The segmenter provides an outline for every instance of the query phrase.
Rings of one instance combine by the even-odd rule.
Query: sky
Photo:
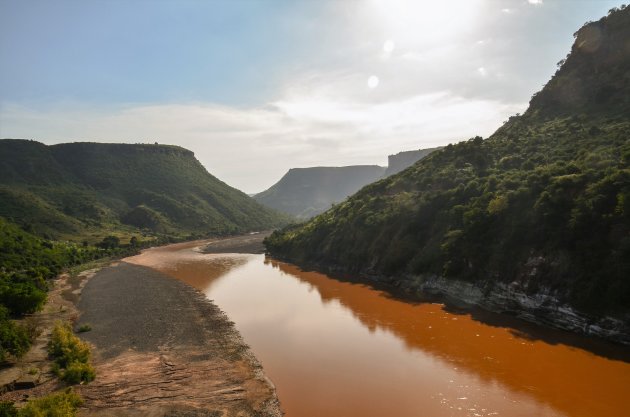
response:
[[[592,0],[199,0],[0,0],[0,138],[30,138],[48,144],[79,141],[176,144],[192,150],[209,172],[230,185],[249,193],[261,192],[279,180],[292,167],[387,164],[387,156],[401,151],[432,147],[492,134],[509,116],[525,111],[530,97],[548,81],[571,48],[574,32],[587,21],[598,20],[621,1]]]

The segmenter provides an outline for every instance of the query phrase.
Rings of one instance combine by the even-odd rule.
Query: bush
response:
[[[82,363],[77,361],[70,363],[63,374],[62,379],[69,384],[78,384],[82,382],[89,382],[95,380],[95,371],[93,367],[88,363]]]
[[[64,392],[56,393],[40,398],[29,401],[26,406],[19,411],[17,416],[22,417],[73,417],[77,415],[77,409],[82,403],[81,397],[70,389]]]
[[[8,312],[6,308],[0,305],[0,362],[6,361],[8,354],[18,358],[27,352],[31,345],[31,338],[28,331],[25,326],[17,324],[8,319]]]
[[[2,401],[4,402],[0,402],[0,417],[17,417],[18,415],[18,411],[15,407],[12,402],[6,401]]]
[[[61,379],[71,384],[76,384],[82,382],[89,382],[93,380],[95,376],[95,372],[90,363],[91,352],[88,344],[73,334],[70,324],[68,323],[57,322],[53,330],[51,340],[49,344],[49,353],[55,361],[55,370]]]

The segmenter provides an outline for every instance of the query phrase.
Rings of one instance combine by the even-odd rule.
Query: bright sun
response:
[[[372,89],[376,88],[379,84],[379,79],[377,76],[373,75],[368,78],[367,84],[370,89]]]
[[[452,0],[448,1],[426,0],[368,0],[370,5],[374,10],[374,18],[382,23],[384,32],[397,42],[410,43],[429,43],[455,36],[467,31],[474,22],[482,0]]]

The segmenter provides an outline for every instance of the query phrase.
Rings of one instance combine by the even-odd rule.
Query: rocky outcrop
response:
[[[396,154],[388,156],[388,166],[385,172],[385,177],[395,174],[409,167],[418,161],[429,155],[431,153],[437,150],[441,149],[441,147],[434,148],[431,148],[400,152]]]
[[[483,281],[474,283],[434,276],[426,277],[415,276],[392,283],[408,293],[440,295],[456,301],[480,307],[493,312],[508,314],[530,322],[586,335],[598,337],[622,344],[630,345],[630,317],[593,316],[580,311],[561,301],[561,297],[546,288],[532,294],[528,294],[520,283],[515,282],[507,284],[498,282]]]

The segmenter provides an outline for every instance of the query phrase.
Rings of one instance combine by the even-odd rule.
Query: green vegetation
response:
[[[288,227],[268,238],[265,245],[272,254],[299,262],[319,264],[354,273],[377,274],[399,280],[411,275],[424,276],[435,275],[478,282],[518,282],[531,293],[544,289],[553,291],[575,306],[587,311],[617,313],[629,312],[630,298],[630,54],[622,52],[630,40],[630,7],[612,12],[608,17],[583,27],[578,33],[572,52],[546,87],[533,97],[525,115],[512,117],[487,140],[477,137],[437,151],[405,171],[365,187],[349,199],[307,223]]]
[[[18,415],[18,411],[15,407],[12,402],[7,401],[3,401],[1,402],[0,403],[0,417],[17,417]]]
[[[366,166],[328,167],[294,168],[289,170],[278,182],[268,189],[254,196],[255,200],[269,207],[295,216],[302,219],[307,219],[328,209],[333,204],[341,201],[358,190],[365,185],[382,177],[385,172],[384,168],[376,165]]]
[[[288,218],[260,205],[243,193],[231,187],[209,174],[190,151],[175,146],[89,143],[72,143],[49,146],[33,141],[21,140],[0,140],[0,216],[37,235],[48,239],[82,241],[95,244],[110,236],[128,243],[131,238],[177,240],[266,229],[285,224]]]
[[[55,365],[54,369],[61,379],[70,384],[77,384],[83,382],[91,382],[95,377],[95,373],[94,369],[90,363],[91,352],[88,344],[75,336],[69,323],[57,322],[52,332],[52,336],[49,345],[49,354],[54,359]]]
[[[73,417],[77,415],[78,408],[82,403],[81,397],[70,389],[63,392],[54,393],[45,397],[29,400],[27,404],[21,409],[17,409],[11,402],[0,402],[0,417]]]
[[[80,326],[77,331],[80,333],[82,333],[87,332],[92,330],[91,326],[88,324],[84,324]]]
[[[31,345],[31,336],[26,326],[18,324],[9,319],[8,311],[5,306],[0,306],[0,362],[3,362],[7,360],[9,356],[20,357],[26,353]]]
[[[30,345],[30,332],[26,327],[11,320],[40,310],[45,303],[49,280],[55,277],[64,269],[71,268],[105,257],[120,256],[135,253],[142,244],[136,242],[135,246],[130,245],[108,244],[97,247],[75,243],[49,241],[35,236],[0,218],[0,362],[6,361],[10,356],[19,357],[27,351]]]

